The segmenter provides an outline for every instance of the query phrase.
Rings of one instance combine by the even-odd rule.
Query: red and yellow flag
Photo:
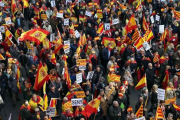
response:
[[[53,107],[56,108],[57,100],[57,98],[51,98],[50,104],[49,107]],[[58,116],[57,110],[55,110],[55,114],[50,117],[54,116],[52,117]]]
[[[56,60],[55,53],[52,53],[51,57],[51,61],[55,66],[56,64]]]
[[[1,53],[0,55],[0,60],[5,60],[5,59],[2,55]]]
[[[20,77],[20,72],[19,65],[17,65],[17,72],[16,77],[18,81]]]
[[[29,5],[28,0],[22,0],[24,8],[27,8]]]
[[[132,14],[129,20],[127,27],[127,33],[131,32],[130,31],[135,29],[138,28],[136,23],[134,15]]]
[[[102,42],[102,43],[106,48],[108,45],[108,43],[111,43],[111,48],[114,48],[116,45],[115,39],[106,37],[103,37]]]
[[[96,41],[97,41],[101,38],[98,36],[93,39]]]
[[[147,85],[146,75],[144,75],[135,87],[136,90],[143,88],[144,86],[148,86]]]
[[[48,105],[48,99],[47,94],[44,94],[43,98],[44,100],[44,109],[46,112]]]
[[[161,35],[160,40],[163,41],[164,41],[167,35],[167,29],[165,29],[163,34]]]
[[[102,34],[102,33],[104,30],[104,23],[101,23],[98,28],[98,29],[97,33]]]
[[[126,10],[128,8],[120,3],[119,2],[118,0],[117,2],[122,10]]]
[[[134,48],[135,46],[137,50],[138,48],[138,50],[143,47],[143,43],[145,42],[143,38],[141,37],[140,37],[135,41],[134,46]]]
[[[154,36],[152,30],[150,30],[149,34],[146,41],[148,42],[154,38]]]
[[[19,90],[20,94],[22,92],[20,82],[19,84],[19,79],[17,82],[17,86]]]
[[[42,64],[41,62],[40,62],[37,73],[34,85],[34,90],[39,91],[41,89],[45,82],[49,80],[49,76],[45,68]]]
[[[86,113],[88,117],[93,113],[97,114],[97,111],[100,104],[101,97],[97,97],[99,98],[94,99],[87,104],[85,108]]]
[[[138,110],[135,115],[136,115],[137,119],[138,118],[143,116],[143,102],[142,102]]]
[[[139,30],[136,28],[133,35],[132,36],[132,41],[133,43],[141,37]]]
[[[145,16],[143,16],[143,21],[142,26],[144,31],[148,30],[149,28],[148,24],[147,24]]]
[[[164,78],[162,83],[163,87],[163,89],[167,89],[166,88],[169,82],[169,75],[167,71],[166,74]]]
[[[81,36],[78,44],[79,45],[83,45],[83,46],[87,43],[86,36],[84,33],[82,37]]]
[[[11,0],[11,12],[13,16],[18,10],[17,6],[15,2],[15,0]]]
[[[63,106],[62,104],[62,110],[63,112],[68,109],[71,109],[72,107],[71,101],[66,102]]]
[[[56,25],[58,36],[61,42],[63,42],[62,37],[61,39],[61,35],[58,28],[57,27]]]
[[[63,48],[63,43],[62,45],[61,39],[59,39],[55,41],[55,45],[54,52],[56,55],[60,49]]]
[[[172,11],[173,9],[174,15],[176,18],[180,18],[180,12],[175,10],[174,9],[173,7]]]
[[[6,50],[6,55],[8,58],[12,57],[10,53],[7,51]]]
[[[44,47],[45,45],[47,49],[50,49],[51,48],[51,44],[48,38],[45,38],[42,42]]]
[[[70,30],[69,33],[73,35],[74,38],[75,36],[75,31],[73,23],[70,28],[69,26]]]
[[[157,108],[155,119],[155,120],[164,119],[164,115],[161,108],[160,107],[159,105]]]
[[[168,104],[176,102],[176,97],[175,97],[165,100],[165,105],[169,105]]]
[[[139,0],[135,10],[136,11],[140,10],[142,8],[141,1],[142,0]]]
[[[5,42],[6,42],[8,46],[12,46],[13,42],[11,40],[13,36],[13,35],[6,27],[5,32]]]
[[[169,59],[167,58],[166,58],[163,56],[162,56],[159,61],[159,64],[161,64],[165,62],[165,61]]]
[[[67,82],[68,88],[71,88],[71,81],[70,76],[68,71],[68,67],[66,65],[64,69],[65,69],[64,75]]]
[[[180,106],[179,106],[175,104],[173,104],[173,106],[175,109],[176,110],[179,112],[180,112]]]

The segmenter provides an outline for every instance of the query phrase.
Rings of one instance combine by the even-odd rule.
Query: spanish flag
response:
[[[58,98],[51,98],[50,104],[49,107],[55,107],[56,109],[57,99]],[[53,117],[58,116],[57,110],[55,110],[55,114],[49,117]]]
[[[13,45],[13,41],[12,43],[11,39],[9,39],[6,35],[5,40],[6,43],[8,47],[9,45],[9,47]]]
[[[54,53],[57,54],[60,49],[63,48],[63,43],[62,45],[61,39],[59,39],[55,41]]]
[[[96,41],[100,40],[100,37],[98,36],[93,39]]]
[[[23,7],[26,8],[29,6],[28,0],[22,0],[23,4]]]
[[[78,58],[81,51],[80,46],[79,44],[77,50],[76,48],[76,53],[78,56]]]
[[[5,36],[9,38],[10,39],[12,39],[13,35],[6,27],[5,32]]]
[[[146,41],[148,42],[154,38],[154,35],[151,29],[150,31]]]
[[[169,82],[169,75],[167,71],[166,74],[164,78],[162,83],[163,87],[163,89],[167,89],[166,88]]]
[[[75,31],[73,23],[70,28],[69,26],[70,30],[69,33],[73,35],[74,38],[75,36]]]
[[[51,61],[55,66],[56,64],[56,60],[55,53],[52,53],[51,57]]]
[[[44,47],[45,45],[47,49],[50,49],[51,48],[51,44],[48,38],[45,38],[42,42]]]
[[[114,48],[116,45],[115,39],[106,37],[103,37],[102,42],[102,43],[106,48],[108,45],[108,43],[111,43],[111,48]]]
[[[143,20],[142,25],[144,31],[148,30],[149,28],[148,24],[147,24],[145,16],[143,16]]]
[[[137,5],[135,11],[136,12],[142,8],[141,1],[142,0],[139,0]]]
[[[67,82],[68,88],[71,88],[71,81],[70,76],[68,71],[68,67],[66,66],[65,65],[65,70],[64,75]],[[67,65],[67,62],[66,63]]]
[[[165,105],[168,105],[173,102],[173,103],[176,102],[176,97],[175,97],[165,100]]]
[[[84,23],[86,19],[86,16],[83,16],[79,15],[79,21],[82,21]]]
[[[11,0],[11,12],[13,16],[18,10],[18,8],[15,2],[15,0]]]
[[[155,119],[155,120],[164,119],[164,115],[161,108],[160,107],[159,105],[157,108]]]
[[[122,10],[126,10],[127,8],[127,7],[119,3],[119,1],[117,1],[117,2]]]
[[[144,86],[148,86],[147,85],[146,75],[144,75],[135,87],[136,90],[143,88]]]
[[[98,29],[97,33],[102,34],[102,33],[104,30],[104,23],[101,23],[98,28]]]
[[[175,109],[176,110],[179,112],[180,112],[180,106],[179,106],[175,104],[173,104],[173,106]]]
[[[167,35],[167,29],[165,29],[163,34],[161,35],[160,40],[163,41],[164,41]]]
[[[20,82],[19,84],[19,79],[17,82],[17,86],[19,90],[20,94],[22,92]]]
[[[86,105],[85,110],[88,117],[93,113],[97,114],[98,108],[100,104],[101,97],[99,97],[97,98],[92,100]]]
[[[44,94],[43,98],[44,100],[44,109],[46,112],[48,105],[48,99],[47,94]]]
[[[83,45],[84,46],[87,42],[85,32],[82,37],[81,36],[78,44],[79,45]]]
[[[6,55],[8,58],[12,57],[10,53],[7,51],[6,50]]]
[[[63,42],[62,37],[61,39],[61,35],[58,28],[57,27],[56,25],[58,36],[61,42]]]
[[[17,72],[16,77],[18,81],[20,77],[20,72],[19,65],[17,65]]]
[[[138,110],[135,115],[136,115],[137,119],[138,118],[143,116],[143,102],[142,102]]]
[[[134,15],[132,14],[129,20],[127,27],[127,33],[131,32],[130,31],[135,29],[138,28],[136,23]]]
[[[5,60],[5,59],[0,52],[0,60]]]
[[[39,91],[41,89],[45,82],[49,80],[49,76],[45,68],[42,64],[41,62],[40,62],[37,73],[34,85],[34,90]]]
[[[169,59],[167,58],[166,58],[163,56],[162,56],[159,61],[159,64],[161,64],[165,62],[165,61]]]
[[[138,40],[135,41],[134,46],[134,48],[135,46],[137,50],[138,48],[138,50],[143,47],[143,43],[145,42],[143,38],[141,37],[139,37]]]

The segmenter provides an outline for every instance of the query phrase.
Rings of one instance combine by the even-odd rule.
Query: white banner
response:
[[[106,30],[110,30],[110,23],[104,23],[105,29]]]
[[[75,99],[71,99],[71,102],[72,106],[82,106],[83,105],[83,101],[82,98],[73,98]]]
[[[76,73],[76,80],[78,84],[82,82],[82,73],[78,73],[77,75]]]
[[[88,71],[87,80],[92,79],[94,72],[95,71],[90,71],[89,73]]]
[[[0,5],[2,7],[4,7],[4,4],[1,0]]]
[[[92,13],[88,11],[87,12],[86,10],[85,15],[91,17],[92,15]]]
[[[134,120],[146,120],[144,116],[136,119]]]
[[[67,49],[64,49],[64,51],[66,54],[70,52],[70,48],[69,45]]]
[[[119,19],[113,19],[112,21],[112,25],[118,24],[119,23]]]
[[[63,18],[63,13],[57,13],[57,16],[55,17],[59,18]]]
[[[46,115],[53,116],[55,115],[55,112],[56,108],[54,107],[47,107]]]
[[[159,25],[159,33],[164,33],[164,25]]]
[[[165,98],[165,90],[163,89],[158,88],[158,94],[157,99],[160,100],[164,100]]]
[[[64,25],[69,25],[69,19],[67,18],[68,19],[64,19]]]

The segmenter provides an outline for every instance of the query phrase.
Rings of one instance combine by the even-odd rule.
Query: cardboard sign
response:
[[[78,73],[77,75],[76,73],[76,80],[78,84],[82,82],[82,73]]]
[[[119,23],[119,19],[113,19],[112,21],[112,25],[120,24]]]
[[[92,79],[94,72],[95,71],[90,71],[90,73],[89,71],[86,79],[88,80]]]
[[[47,19],[47,15],[45,14],[41,14],[41,19],[46,20]]]
[[[164,100],[165,98],[165,90],[163,89],[158,88],[158,92],[157,99],[160,100]]]
[[[57,13],[57,16],[55,17],[59,18],[63,18],[63,13]]]
[[[5,18],[5,21],[7,25],[10,25],[11,23],[11,19],[12,18],[9,17]]]
[[[150,17],[151,23],[154,23],[154,17],[152,16]]]
[[[55,33],[51,33],[53,34],[50,34],[50,42],[51,42],[55,40]]]
[[[81,35],[76,29],[75,34],[76,38],[79,38]]]
[[[147,41],[143,43],[143,46],[146,51],[150,49],[151,48]]]
[[[5,31],[5,30],[4,26],[0,26],[0,32],[4,33]]]
[[[55,115],[55,112],[56,108],[54,107],[47,107],[46,115],[53,116]]]
[[[75,91],[75,94],[77,98],[82,98],[86,97],[86,96],[84,92],[85,91]]]
[[[159,25],[159,33],[164,33],[164,25]]]
[[[71,99],[71,102],[72,106],[82,106],[83,105],[83,101],[82,98],[73,98],[75,99]]]
[[[104,23],[105,29],[106,30],[110,30],[110,23]]]
[[[51,7],[56,7],[55,1],[53,1],[55,0],[51,1]]]
[[[88,11],[87,12],[86,10],[85,15],[91,17],[92,15],[92,13]]]
[[[159,21],[160,20],[160,16],[158,15],[156,15],[156,21]]]
[[[68,19],[64,19],[64,25],[69,25],[69,19],[67,18]]]

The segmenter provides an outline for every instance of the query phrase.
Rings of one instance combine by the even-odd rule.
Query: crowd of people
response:
[[[159,119],[176,120],[180,119],[180,106],[175,102],[180,96],[179,84],[180,68],[180,25],[180,1],[176,0],[84,0],[86,1],[78,0],[28,0],[6,0],[0,2],[0,29],[1,33],[0,56],[0,94],[5,103],[12,100],[12,108],[16,107],[17,102],[20,101],[19,94],[23,94],[23,104],[20,108],[19,113],[19,117],[11,119],[28,120],[48,120],[52,119],[71,120],[133,120],[142,117],[148,120],[153,119],[157,120]],[[82,105],[72,106],[71,100],[77,98],[82,98]],[[158,89],[165,91],[164,98],[160,100]],[[139,94],[137,99],[131,97],[135,89]],[[54,115],[48,113],[50,108],[55,108]]]

